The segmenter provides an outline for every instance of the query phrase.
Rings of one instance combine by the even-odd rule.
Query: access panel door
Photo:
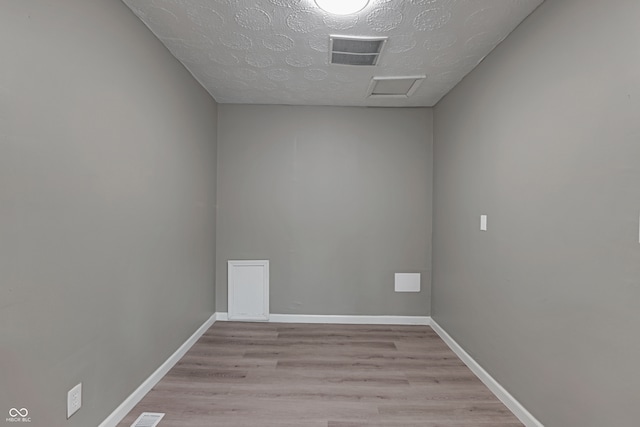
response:
[[[228,260],[228,319],[236,321],[268,321],[269,317],[269,260]]]

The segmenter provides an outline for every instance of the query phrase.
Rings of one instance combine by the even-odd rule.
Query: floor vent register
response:
[[[131,426],[132,427],[156,427],[164,416],[166,413],[157,413],[145,412],[141,414]]]

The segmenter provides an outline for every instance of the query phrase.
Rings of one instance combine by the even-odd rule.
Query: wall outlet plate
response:
[[[71,417],[73,414],[79,410],[82,404],[82,383],[80,383],[68,391],[67,402],[67,419]]]

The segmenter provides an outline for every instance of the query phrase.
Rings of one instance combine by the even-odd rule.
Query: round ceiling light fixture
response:
[[[339,15],[347,15],[356,13],[360,11],[365,8],[368,4],[370,0],[315,0],[315,2],[319,8],[329,13]]]

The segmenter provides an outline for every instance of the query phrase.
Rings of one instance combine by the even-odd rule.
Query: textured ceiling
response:
[[[432,106],[450,90],[526,17],[540,4],[543,0],[374,0],[360,13],[343,17],[330,15],[320,10],[313,0],[123,0],[211,94],[219,103],[375,106]],[[329,34],[353,36],[385,36],[389,38],[376,67],[329,65]],[[404,99],[372,99],[366,97],[372,76],[402,76],[423,74],[428,77],[411,97]]]

